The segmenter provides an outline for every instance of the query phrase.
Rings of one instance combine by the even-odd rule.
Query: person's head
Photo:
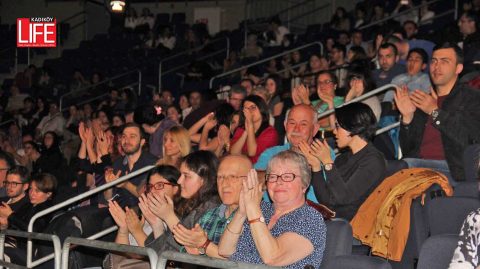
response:
[[[242,155],[227,155],[221,159],[217,175],[217,183],[218,193],[223,204],[228,206],[233,205],[238,205],[241,191],[242,187],[242,182],[245,180],[248,173],[253,167],[251,162],[246,156]]]
[[[407,41],[404,39],[404,35],[406,35],[403,30],[404,29],[399,29],[394,33],[385,37],[385,43],[390,43],[394,45],[397,49],[397,54],[402,57],[402,56],[406,56],[409,50],[409,46]]]
[[[153,105],[148,105],[144,107],[141,111],[141,113],[135,113],[134,117],[136,122],[140,124],[145,132],[149,134],[153,134],[157,129],[160,123],[165,117],[163,113],[162,107],[159,105],[151,104]]]
[[[168,90],[162,90],[162,91],[160,95],[160,100],[161,104],[167,106],[172,105],[175,99],[173,96],[172,92]]]
[[[432,58],[430,66],[430,74],[432,82],[436,87],[441,86],[448,85],[455,82],[462,71],[463,67],[464,56],[462,51],[456,44],[449,42],[445,42],[445,43],[435,46],[433,50]]]
[[[10,169],[15,166],[15,162],[13,158],[7,153],[3,151],[0,151],[0,187],[4,187],[4,182],[6,178],[7,172]]]
[[[329,96],[334,96],[338,84],[338,80],[336,76],[332,73],[328,71],[321,71],[317,76],[317,81],[316,79],[317,87],[317,94],[320,95],[321,93],[331,95]]]
[[[228,94],[228,102],[236,111],[240,110],[241,106],[241,105],[243,101],[247,95],[247,92],[245,88],[239,85],[233,85],[230,90]]]
[[[56,191],[57,185],[57,179],[53,175],[46,173],[42,173],[37,175],[32,176],[30,183],[29,194],[30,201],[33,205],[37,205],[42,203],[50,199],[52,199]]]
[[[33,141],[34,139],[32,134],[27,132],[26,133],[22,133],[22,143],[28,142],[29,141]]]
[[[334,17],[335,15],[335,17],[340,19],[345,17],[347,14],[346,9],[342,7],[338,7],[335,11]]]
[[[99,120],[101,124],[102,128],[104,130],[110,126],[110,112],[104,109],[100,109],[95,112],[95,118]]]
[[[344,31],[340,31],[338,34],[337,43],[345,46],[349,44],[350,42],[350,37],[348,32]]]
[[[91,104],[87,103],[83,105],[83,110],[85,117],[90,118],[93,112],[93,108],[92,108]]]
[[[459,29],[461,33],[465,36],[470,35],[476,32],[477,31],[477,27],[479,20],[478,15],[473,11],[468,11],[464,13],[463,13],[458,22]]]
[[[8,134],[11,136],[19,136],[21,132],[20,129],[20,128],[16,122],[15,121],[10,124],[9,123]]]
[[[216,178],[219,162],[218,158],[213,153],[209,151],[200,150],[189,154],[184,159],[180,167],[181,175],[177,183],[181,186],[181,197],[185,199],[190,199],[195,198],[200,201],[205,201],[206,198],[216,196],[217,190]]]
[[[353,30],[351,36],[351,41],[353,46],[361,46],[363,41],[363,36],[362,31],[358,30]]]
[[[417,74],[424,70],[427,66],[428,60],[428,55],[424,49],[420,48],[414,48],[409,51],[407,58],[407,73],[412,76]]]
[[[334,132],[336,138],[337,146],[340,148],[350,147],[355,141],[360,139],[366,142],[368,142],[375,133],[377,124],[375,116],[369,106],[360,102],[356,102],[337,109],[335,109],[335,115],[337,120]]]
[[[39,147],[35,142],[31,141],[27,141],[23,143],[23,147],[25,152],[25,155],[31,157],[33,153],[34,154],[38,154],[40,152],[40,148]]]
[[[182,120],[182,114],[181,110],[178,106],[174,105],[171,105],[167,107],[167,118],[177,123],[178,124],[180,124]]]
[[[281,205],[285,206],[302,204],[305,200],[305,193],[310,184],[311,176],[311,170],[305,157],[301,154],[291,150],[287,150],[279,153],[270,160],[268,164],[265,177],[268,193],[273,202],[274,205]]]
[[[384,4],[380,3],[378,3],[374,5],[374,13],[377,17],[378,20],[379,18],[379,16],[383,16],[385,12]]]
[[[316,111],[309,105],[300,104],[292,107],[288,113],[284,125],[287,138],[293,149],[298,149],[299,144],[302,142],[307,142],[309,145],[312,141],[312,139],[318,131],[319,127],[317,118],[318,116]]]
[[[337,43],[333,45],[331,53],[331,61],[336,64],[343,64],[344,60],[345,60],[346,48],[344,45]]]
[[[329,63],[328,59],[318,54],[312,54],[310,57],[309,62],[309,66],[311,71],[318,72],[316,71],[324,70],[328,69]]]
[[[14,199],[24,195],[26,191],[29,187],[29,172],[27,168],[23,166],[15,166],[8,170],[7,176],[4,184],[6,191],[8,197]]]
[[[180,176],[180,171],[173,166],[167,165],[159,165],[152,169],[147,176],[146,189],[147,194],[151,192],[158,194],[162,198],[164,194],[173,199],[177,194],[179,190],[178,182],[177,182]]]
[[[23,102],[24,106],[24,109],[27,111],[31,111],[29,110],[33,109],[34,105],[34,100],[30,97],[26,97],[28,98],[25,98]]]
[[[294,63],[298,63],[301,62],[302,58],[302,56],[300,52],[300,51],[297,50],[291,53],[291,59],[292,59]]]
[[[380,66],[382,70],[387,72],[388,71],[394,66],[399,59],[398,51],[396,46],[394,44],[390,43],[384,43],[379,47],[378,52],[378,59]]]
[[[112,86],[109,90],[109,95],[110,99],[115,101],[119,99],[119,90],[117,88],[113,87]]]
[[[134,123],[127,123],[124,127],[122,132],[121,139],[121,143],[122,151],[127,155],[133,155],[141,152],[143,147],[145,143],[145,138],[142,129],[138,124]]]
[[[276,31],[277,28],[281,25],[281,21],[279,17],[277,16],[275,16],[271,18],[269,22],[270,22],[270,26],[272,27],[271,30]]]
[[[406,35],[407,40],[408,39],[411,39],[417,34],[418,28],[417,24],[414,21],[408,20],[403,23],[403,29]]]
[[[282,85],[281,78],[277,75],[269,75],[266,80],[265,83],[265,87],[269,93],[271,97],[272,97],[278,94],[282,91]]]
[[[367,59],[367,55],[363,47],[359,46],[352,46],[349,50],[347,54],[347,60],[350,64],[351,63],[357,60],[363,60]]]
[[[125,123],[125,117],[121,114],[117,114],[119,113],[112,115],[112,126],[119,127],[124,125]]]
[[[229,126],[229,128],[232,135],[236,129],[240,124],[241,116],[242,112],[240,111],[236,111],[232,114]]]
[[[247,78],[245,78],[241,80],[240,85],[244,88],[245,88],[247,95],[248,96],[252,94],[254,86],[255,83],[251,79]]]
[[[175,156],[185,157],[186,155],[190,153],[191,149],[191,145],[190,138],[189,134],[187,130],[181,126],[174,126],[165,131],[163,138],[163,156],[166,158],[171,158]]]
[[[269,109],[267,104],[263,98],[259,96],[255,95],[251,95],[251,96],[246,97],[242,105],[243,109],[246,109],[250,111],[253,115],[253,123],[257,122],[268,123],[269,119]]]
[[[59,138],[57,134],[53,131],[49,131],[45,133],[43,137],[43,145],[45,149],[51,149],[58,148],[60,144]]]
[[[188,99],[191,106],[193,110],[198,109],[200,106],[202,102],[202,96],[200,92],[198,91],[191,91],[189,95],[189,99]]]
[[[49,113],[50,115],[54,115],[58,113],[59,111],[58,105],[54,102],[51,102],[49,106]]]
[[[353,86],[355,81],[361,81],[364,89],[362,93],[366,93],[374,89],[375,87],[374,83],[370,76],[366,75],[365,73],[361,72],[363,70],[354,70],[356,69],[349,71],[347,76],[346,83],[347,84],[350,90]]]

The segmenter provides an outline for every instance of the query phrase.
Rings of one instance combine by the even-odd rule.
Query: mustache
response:
[[[290,132],[290,135],[293,136],[303,136],[303,134],[298,132]]]

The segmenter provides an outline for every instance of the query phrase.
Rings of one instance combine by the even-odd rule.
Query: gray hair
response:
[[[289,115],[292,110],[298,107],[304,107],[312,112],[313,115],[312,124],[315,124],[318,120],[318,112],[311,106],[303,104],[297,104],[299,105],[294,105],[293,107],[288,110],[287,110],[284,122],[286,123],[288,120]]]
[[[270,173],[272,169],[274,164],[279,161],[287,162],[298,166],[300,173],[301,180],[304,187],[308,188],[310,184],[311,180],[311,170],[307,161],[305,157],[301,154],[291,150],[287,150],[279,153],[273,156],[271,160],[268,163],[266,174]]]

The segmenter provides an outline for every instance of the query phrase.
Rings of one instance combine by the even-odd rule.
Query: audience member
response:
[[[377,87],[380,87],[385,85],[391,83],[392,79],[400,74],[405,73],[405,66],[398,64],[399,58],[398,51],[396,46],[390,43],[383,43],[378,50],[378,60],[380,68],[373,71],[372,75],[374,80]]]
[[[363,73],[359,70],[354,70],[349,72],[347,79],[347,85],[349,85],[345,99],[345,102],[348,102],[355,98],[359,97],[369,92],[375,88],[374,84],[371,78]],[[374,95],[374,96],[368,98],[361,101],[363,103],[369,106],[375,116],[377,122],[379,121],[382,110],[380,104],[378,97]]]
[[[191,152],[191,146],[190,137],[187,130],[180,126],[173,126],[164,132],[163,138],[163,158],[158,161],[156,165],[170,165],[175,167],[179,169],[183,158]]]
[[[26,204],[30,202],[25,192],[29,189],[29,172],[27,168],[22,166],[17,166],[10,169],[7,173],[7,177],[4,183],[6,191],[7,196],[0,199],[2,202],[2,206],[0,206],[0,217],[7,218],[14,212],[16,212]]]
[[[459,42],[459,46],[463,49],[464,57],[464,74],[472,71],[475,69],[473,61],[480,59],[480,33],[478,30],[477,26],[479,23],[479,15],[472,11],[463,13],[458,22],[459,29],[463,39]]]

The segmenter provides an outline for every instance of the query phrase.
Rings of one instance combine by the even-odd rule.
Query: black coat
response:
[[[466,85],[457,82],[452,90],[443,103],[437,118],[432,126],[440,131],[446,159],[452,176],[457,181],[465,181],[463,162],[463,152],[468,145],[478,143],[480,139],[480,91],[470,88]],[[404,157],[418,158],[425,128],[429,115],[418,109],[417,108],[412,121],[409,125],[401,125],[400,132],[400,144]]]

